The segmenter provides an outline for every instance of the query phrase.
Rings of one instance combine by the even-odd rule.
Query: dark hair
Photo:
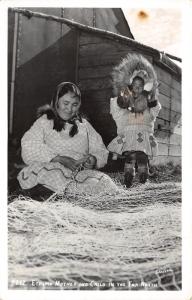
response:
[[[53,108],[56,108],[57,103],[59,98],[61,98],[61,97],[69,92],[74,93],[77,98],[78,98],[80,102],[81,100],[81,94],[79,89],[75,84],[68,82],[61,84],[57,86],[55,93],[53,97],[52,104]]]
[[[144,82],[145,83],[143,78],[138,76],[137,76],[135,77],[134,77],[132,82],[133,84],[133,81],[138,80],[142,82],[144,86]],[[131,83],[131,85],[132,85],[132,84]]]

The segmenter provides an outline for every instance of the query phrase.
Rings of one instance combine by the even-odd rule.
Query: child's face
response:
[[[144,84],[142,79],[137,78],[133,80],[132,86],[132,90],[134,97],[137,97],[143,92],[144,88]]]

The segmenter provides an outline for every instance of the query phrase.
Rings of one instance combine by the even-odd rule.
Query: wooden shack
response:
[[[160,85],[160,100],[162,108],[155,126],[155,134],[159,142],[159,156],[153,163],[172,161],[178,163],[181,157],[181,69],[166,55],[153,48],[142,44],[134,40],[129,27],[119,10],[119,30],[115,24],[112,15],[112,11],[103,12],[103,22],[99,29],[89,24],[84,24],[58,16],[58,12],[51,15],[44,14],[36,10],[13,9],[10,14],[9,23],[9,126],[11,135],[20,137],[29,127],[35,118],[35,112],[37,107],[45,103],[50,102],[55,86],[62,81],[73,81],[80,86],[82,93],[82,108],[97,131],[102,135],[104,141],[107,145],[116,135],[116,126],[109,113],[109,100],[112,95],[111,74],[113,66],[120,62],[129,52],[139,53],[145,56],[155,67]]]

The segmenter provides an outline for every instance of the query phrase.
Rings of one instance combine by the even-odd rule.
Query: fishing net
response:
[[[44,202],[38,202],[28,197],[18,196],[8,206],[9,246],[9,288],[26,289],[39,289],[102,290],[106,289],[119,290],[181,290],[181,195],[180,182],[150,183],[134,186],[127,191],[121,184],[119,192],[105,195],[101,193],[93,196],[76,191],[61,195],[54,194]]]

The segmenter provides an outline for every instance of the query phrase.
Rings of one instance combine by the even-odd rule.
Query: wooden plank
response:
[[[80,87],[83,90],[81,91],[89,90],[106,89],[111,88],[112,90],[112,84],[110,76],[100,76],[100,77],[92,79],[91,78],[87,79],[81,79],[79,83]]]
[[[105,40],[108,40],[105,38],[103,38],[95,35],[82,32],[81,31],[80,40],[80,45],[94,44],[101,43]]]
[[[180,158],[181,154],[181,146],[179,145],[169,145],[169,155],[174,156],[179,156]]]
[[[80,57],[79,58],[79,65],[81,68],[88,67],[99,66],[103,66],[108,65],[115,66],[119,64],[123,58],[125,58],[128,53],[128,51],[124,52],[112,53],[106,53],[102,55],[97,55],[95,52],[95,55],[91,55],[87,54],[86,56]],[[146,58],[150,61],[150,57]],[[135,53],[134,50],[133,53]],[[131,52],[130,50],[129,53]],[[152,58],[151,59],[152,61]]]
[[[84,45],[80,46],[80,62],[82,58],[91,56],[93,60],[96,55],[100,56],[100,57],[101,62],[104,58],[105,60],[105,55],[109,56],[113,55],[111,56],[117,55],[117,57],[121,57],[122,58],[126,57],[127,54],[133,52],[131,53],[136,53],[141,54],[152,63],[153,59],[152,56],[148,55],[144,53],[139,49],[131,48],[126,45],[123,45],[119,43],[115,42],[116,43],[111,43],[111,41],[106,41],[108,42],[104,42],[97,44],[92,44]]]
[[[179,91],[173,88],[171,88],[171,98],[175,99],[176,100],[181,102],[181,91]]]
[[[170,123],[170,127],[176,126],[181,127],[182,126],[182,122],[181,121],[183,120],[179,119],[178,119],[177,123],[171,122]]]
[[[90,55],[99,55],[103,56],[105,52],[109,51],[108,52],[108,53],[113,54],[117,53],[122,54],[122,52],[124,56],[127,54],[128,50],[129,49],[125,46],[120,45],[120,47],[118,43],[117,44],[113,44],[109,42],[105,42],[97,44],[81,45],[80,48],[80,57],[82,57]]]
[[[90,90],[85,90],[82,94],[82,102],[87,101],[87,98],[89,102],[97,101],[101,101],[110,102],[110,99],[112,95],[112,91],[110,87],[109,89],[97,90],[96,91]]]
[[[172,87],[178,91],[181,92],[181,81],[179,81],[173,78],[172,81]]]
[[[169,142],[169,135],[170,135],[168,131],[166,131],[158,130],[157,132],[156,130],[154,134],[156,139],[157,139],[158,143],[168,144]]]
[[[171,97],[171,86],[167,85],[167,84],[160,80],[159,79],[160,86],[159,84],[159,89],[160,93],[166,96]]]
[[[172,99],[171,104],[171,110],[174,112],[180,113],[181,115],[182,106],[181,101],[174,99]]]
[[[89,90],[93,90],[104,89],[111,88],[112,90],[112,86],[111,81],[109,76],[107,77],[102,77],[92,80],[94,79],[89,79],[81,80],[79,83],[80,88],[82,91]]]
[[[141,54],[147,58],[151,63],[153,62],[153,58],[152,55],[149,54],[149,51],[146,51],[146,52],[141,49],[139,45],[135,45],[131,44],[129,45],[126,43],[122,41],[122,42],[118,40],[114,40],[108,39],[104,37],[100,37],[96,35],[97,34],[91,36],[91,34],[86,33],[82,33],[80,41],[80,45],[83,47],[87,47],[91,46],[96,47],[96,45],[105,43],[111,45],[111,48],[115,47],[118,51],[120,53],[121,51],[125,51],[125,55],[124,56],[129,52],[131,51],[135,53],[136,52],[140,53]],[[108,50],[111,51],[111,49]]]
[[[177,112],[172,110],[170,112],[170,119],[171,123],[177,124],[178,122],[180,125],[181,121],[181,112]]]
[[[156,139],[158,143],[158,145],[161,144],[167,144],[168,146],[169,142],[169,137],[168,136],[164,139],[160,137],[156,137]]]
[[[80,36],[79,31],[77,31],[76,47],[76,55],[75,70],[75,82],[78,82],[79,80],[79,34]]]
[[[168,163],[168,162],[172,162],[174,166],[175,165],[181,165],[181,157],[176,156],[172,156],[168,155],[170,156],[158,156],[153,158],[150,162],[151,165],[155,165],[164,164],[164,165]]]
[[[171,74],[167,72],[158,66],[154,64],[154,68],[157,74],[158,81],[159,79],[162,82],[166,83],[166,84],[171,86],[172,78]]]
[[[103,77],[108,76],[112,73],[112,65],[110,66],[98,66],[82,68],[81,66],[79,69],[79,80],[83,79],[87,79]]]
[[[164,143],[158,143],[158,151],[159,155],[168,155],[168,144]]]
[[[174,111],[181,112],[182,103],[181,100],[182,100],[181,97],[181,93],[178,91],[174,89],[171,89],[171,109]]]
[[[170,129],[170,122],[164,119],[157,117],[154,128],[156,129],[154,130],[160,130],[169,131]]]
[[[120,63],[121,60],[126,57],[128,53],[135,53],[135,51],[129,48],[126,49],[122,51],[106,51],[104,52],[101,48],[101,53],[87,51],[86,55],[80,55],[79,60],[79,66],[82,67],[89,67],[106,65],[110,65],[115,66]],[[146,55],[142,55],[145,56],[152,64],[152,57]],[[138,52],[138,53],[143,54],[143,53]]]
[[[171,133],[174,134],[174,133],[180,135],[182,134],[182,125],[178,122],[177,124],[171,123],[170,126]]]
[[[181,105],[182,107],[181,100],[181,96],[180,92],[174,89],[170,88],[170,90],[169,91],[169,87],[161,82],[161,86],[159,88],[159,100],[163,107],[171,108],[171,110],[177,112],[181,112]]]
[[[101,66],[110,65],[114,66],[120,63],[121,59],[123,59],[124,58],[126,54],[124,53],[118,54],[120,53],[112,53],[114,54],[109,53],[105,53],[105,55],[88,55],[84,57],[79,57],[79,67],[88,67],[93,66],[91,67],[97,66]]]
[[[170,110],[167,108],[162,106],[162,107],[159,113],[158,117],[161,118],[162,118],[169,121],[170,119]]]
[[[171,110],[173,111],[181,114],[182,108],[182,104],[180,100],[177,100],[172,98],[171,103]]]
[[[180,81],[181,79],[181,68],[179,67],[168,59],[164,59],[164,57],[162,61],[160,61],[159,58],[155,59],[155,61],[156,65],[163,69],[167,72],[170,73],[173,78],[175,78]]]
[[[163,94],[159,93],[159,100],[162,106],[163,106],[169,109],[170,108],[170,104],[171,98]]]
[[[174,133],[166,131],[159,130],[154,132],[156,133],[154,134],[158,142],[159,143],[163,143],[177,145],[181,145],[181,143],[182,139],[181,134]]]
[[[182,139],[181,135],[174,133],[175,134],[171,134],[170,137],[170,144],[177,145],[181,145],[182,141]]]

